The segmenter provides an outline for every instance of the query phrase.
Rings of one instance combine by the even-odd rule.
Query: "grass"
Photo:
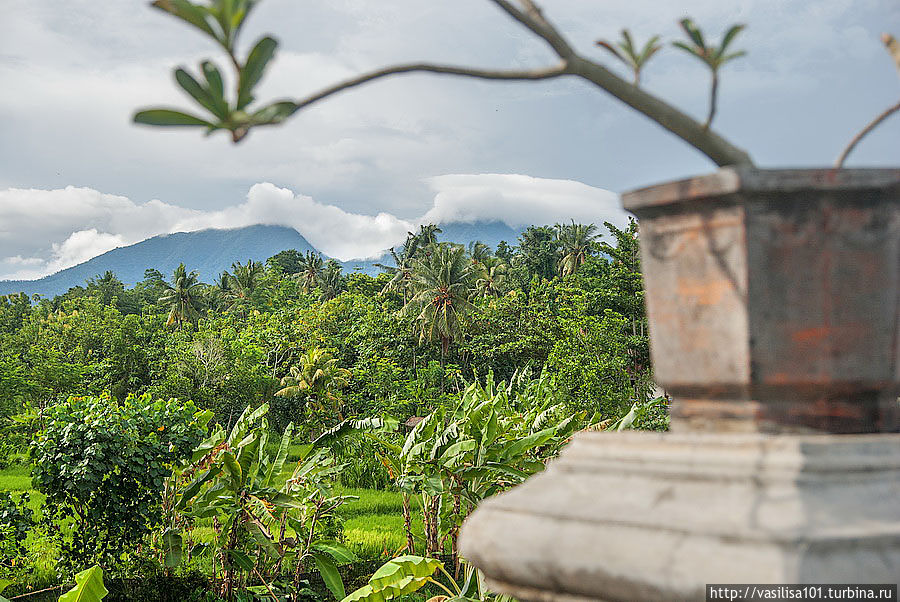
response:
[[[0,491],[26,491],[32,489],[32,482],[30,474],[31,470],[31,466],[23,464],[9,467],[0,472]]]
[[[345,545],[361,559],[368,560],[386,559],[394,556],[406,543],[402,514],[402,496],[399,492],[357,488],[336,487],[335,494],[354,496],[358,498],[345,502],[337,512],[343,522],[343,538]],[[46,497],[31,488],[30,465],[16,465],[0,471],[0,491],[27,492],[32,496],[29,506],[38,512]],[[193,531],[193,541],[210,542],[215,535],[210,518],[201,522]],[[411,499],[414,534],[421,539],[423,529],[418,496]],[[34,552],[40,554],[43,550],[35,544]]]

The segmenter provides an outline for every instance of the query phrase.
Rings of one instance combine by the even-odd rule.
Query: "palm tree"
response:
[[[264,273],[263,263],[248,260],[245,266],[238,262],[232,263],[233,274],[230,279],[229,286],[229,292],[232,297],[241,300],[248,300],[258,285]]]
[[[337,366],[338,360],[327,350],[313,346],[300,357],[300,365],[291,367],[288,375],[281,379],[281,389],[275,393],[276,396],[290,398],[304,397],[309,405],[324,418],[327,413],[337,414],[338,420],[342,420],[341,411],[342,403],[337,394],[340,390],[348,385],[350,371]]]
[[[407,233],[417,239],[417,245],[420,247],[425,247],[429,245],[437,243],[436,234],[443,232],[436,224],[422,224],[417,234]]]
[[[420,342],[430,341],[440,343],[442,363],[451,343],[461,337],[469,315],[475,311],[470,299],[473,284],[476,277],[476,269],[467,256],[463,246],[443,243],[433,245],[431,252],[415,263],[410,283],[411,297],[402,310],[402,314],[415,316]]]
[[[479,266],[478,277],[475,284],[475,289],[478,294],[483,297],[500,297],[504,288],[508,266],[500,258],[494,257],[488,257]]]
[[[660,36],[652,36],[639,52],[636,47],[628,29],[623,29],[622,34],[622,41],[615,44],[602,40],[596,41],[597,45],[609,51],[612,55],[632,69],[634,86],[640,85],[641,72],[646,63],[663,47],[659,42]]]
[[[319,276],[323,268],[323,261],[321,255],[307,250],[305,255],[300,262],[300,270],[295,276],[301,281],[304,292],[308,293],[315,287],[318,282]]]
[[[195,323],[199,316],[199,312],[202,306],[201,297],[203,285],[200,283],[197,271],[188,272],[182,262],[173,273],[172,284],[166,284],[166,292],[160,297],[159,302],[171,306],[166,326],[175,325],[180,329],[187,322]]]
[[[484,262],[493,256],[491,248],[486,244],[480,241],[471,241],[468,246],[468,252],[473,263],[480,264],[486,263]]]
[[[398,249],[391,249],[390,253],[396,266],[389,266],[378,263],[374,265],[392,274],[392,278],[385,286],[380,294],[395,292],[400,293],[405,304],[409,295],[409,284],[412,278],[413,264],[422,248],[420,235],[408,231],[406,242]]]
[[[340,264],[333,259],[329,259],[326,263],[325,268],[319,273],[318,284],[321,291],[320,300],[326,301],[334,298],[343,291],[345,284],[342,274],[342,268]]]
[[[232,275],[228,271],[224,271],[214,280],[213,284],[206,288],[204,292],[206,305],[211,309],[217,311],[225,309],[230,295]]]
[[[555,228],[560,247],[561,256],[558,263],[558,272],[562,276],[574,273],[586,260],[596,252],[596,242],[600,237],[597,227],[593,224],[576,224],[573,219],[572,224],[557,224]]]

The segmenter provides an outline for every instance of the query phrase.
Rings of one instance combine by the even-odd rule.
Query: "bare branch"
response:
[[[900,101],[898,103],[890,107],[880,114],[858,133],[853,138],[835,162],[834,168],[841,168],[849,155],[855,148],[863,138],[894,113],[900,112]]]
[[[514,6],[507,0],[489,0],[509,15],[548,43],[557,55],[565,60],[576,55],[575,51],[564,37],[543,16],[540,10],[532,0],[521,0],[527,9],[525,13]]]
[[[899,73],[900,71],[900,43],[891,35],[887,33],[883,33],[881,39],[891,57],[894,61]]]
[[[554,78],[568,73],[568,66],[564,63],[550,68],[527,70],[487,70],[453,66],[424,63],[413,63],[393,66],[370,72],[344,81],[324,89],[303,99],[296,101],[297,109],[303,108],[342,91],[388,76],[405,73],[420,72],[454,75],[493,80],[537,80]]]
[[[858,133],[854,136],[835,162],[835,168],[841,168],[849,155],[863,138],[889,117],[900,110],[900,102],[884,110]],[[888,53],[894,61],[900,72],[900,44],[891,34],[883,33],[881,39]]]
[[[690,116],[664,101],[623,79],[602,65],[579,56],[571,61],[569,71],[593,83],[627,105],[648,117],[704,154],[719,166],[734,165],[753,165],[751,158],[743,149],[735,146],[709,128],[705,127]]]
[[[704,125],[705,128],[709,129],[716,114],[718,93],[718,74],[716,70],[713,70],[711,79],[710,98],[708,117]]]

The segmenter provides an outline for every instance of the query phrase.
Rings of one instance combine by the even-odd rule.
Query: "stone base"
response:
[[[468,520],[461,533],[461,554],[484,572],[490,588],[526,600],[704,600],[706,583],[895,583],[900,577],[900,434],[845,435],[669,434],[627,432],[580,434],[548,469],[511,491],[484,502]]]

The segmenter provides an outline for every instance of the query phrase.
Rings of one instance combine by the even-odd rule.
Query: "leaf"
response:
[[[698,52],[696,48],[685,43],[680,41],[672,42],[672,45],[685,51],[694,56],[705,60]]]
[[[385,598],[412,593],[426,584],[437,569],[443,566],[440,561],[434,559],[408,555],[392,559],[377,570],[370,579],[369,583],[374,593],[384,592]]]
[[[134,123],[147,125],[168,127],[185,126],[204,126],[215,130],[217,126],[210,122],[195,116],[175,110],[167,109],[148,109],[136,113],[133,118]]]
[[[95,565],[75,575],[76,586],[61,596],[58,602],[100,602],[108,593],[103,582],[103,571],[100,567]]]
[[[241,569],[248,572],[253,569],[254,563],[249,555],[242,551],[234,549],[228,549],[226,552],[235,565]]]
[[[266,36],[259,40],[250,53],[240,73],[238,91],[238,96],[236,108],[240,110],[247,106],[253,100],[252,91],[261,79],[267,65],[273,56],[278,44],[273,38]]]
[[[702,34],[697,26],[693,22],[690,18],[686,18],[679,21],[679,23],[684,31],[699,48],[705,49],[705,43]]]
[[[609,52],[619,60],[623,62],[627,62],[623,56],[621,55],[619,51],[615,46],[608,42],[603,40],[596,41],[596,45],[601,47],[605,49]]]
[[[219,36],[214,31],[207,20],[208,13],[204,8],[196,6],[185,0],[156,0],[150,4],[154,7],[169,13],[206,33],[215,39],[220,40]]]
[[[280,101],[266,106],[252,114],[251,118],[254,123],[258,125],[276,124],[282,122],[298,110],[299,106],[295,103],[290,101]]]
[[[228,106],[225,99],[224,84],[222,76],[219,70],[215,64],[209,61],[202,61],[201,66],[207,83],[207,87],[211,96],[224,115],[228,115]]]
[[[730,27],[724,36],[717,52],[717,58],[721,58],[724,54],[727,48],[733,40],[746,26],[742,24],[737,24]]]
[[[344,598],[341,602],[382,602],[387,599],[382,595],[375,593],[371,585],[365,585]]]
[[[216,101],[210,92],[204,87],[190,74],[183,68],[178,67],[175,71],[175,78],[177,83],[195,100],[213,114],[222,120],[227,119],[227,112],[222,110],[222,108]]]
[[[251,425],[258,419],[267,414],[269,407],[267,403],[263,403],[259,408],[253,409],[251,405],[248,405],[237,420],[231,432],[226,440],[226,444],[230,447],[234,446],[234,442],[242,440],[249,433]]]
[[[271,535],[265,532],[262,527],[254,522],[250,522],[246,525],[251,535],[254,539],[270,556],[275,557],[280,556],[279,552],[272,539]]]
[[[465,440],[459,441],[449,446],[440,457],[438,461],[445,466],[450,466],[457,457],[470,451],[476,449],[477,445],[476,441],[472,439],[467,439]]]
[[[185,508],[189,501],[195,497],[205,483],[213,479],[221,472],[220,467],[216,466],[205,471],[190,484],[183,492],[176,506],[176,510],[181,510]]]
[[[327,587],[338,600],[344,599],[346,595],[343,583],[334,561],[329,554],[318,551],[313,551],[312,553],[317,567]]]
[[[504,447],[501,452],[501,458],[504,460],[510,460],[525,454],[528,451],[541,445],[554,436],[557,427],[550,427],[527,436],[511,443]]]
[[[5,590],[8,586],[14,583],[14,581],[7,579],[0,579],[0,593]],[[0,602],[7,600],[7,599],[0,596]]]
[[[183,541],[182,536],[179,532],[172,529],[167,529],[163,534],[162,539],[164,558],[164,565],[168,568],[173,568],[178,566],[181,562]]]
[[[616,426],[615,431],[623,431],[631,427],[637,417],[638,403],[634,403],[629,412],[620,420]]]
[[[236,460],[234,454],[230,452],[223,452],[223,463],[225,471],[231,478],[237,489],[242,485],[242,470],[240,465]]]
[[[329,554],[337,563],[349,563],[359,561],[358,557],[350,550],[338,542],[325,540],[321,540],[316,542],[312,545],[312,549]]]
[[[264,486],[271,486],[273,479],[277,477],[282,471],[287,458],[293,432],[294,426],[293,422],[289,422],[283,433],[275,459],[268,469],[264,481]]]

